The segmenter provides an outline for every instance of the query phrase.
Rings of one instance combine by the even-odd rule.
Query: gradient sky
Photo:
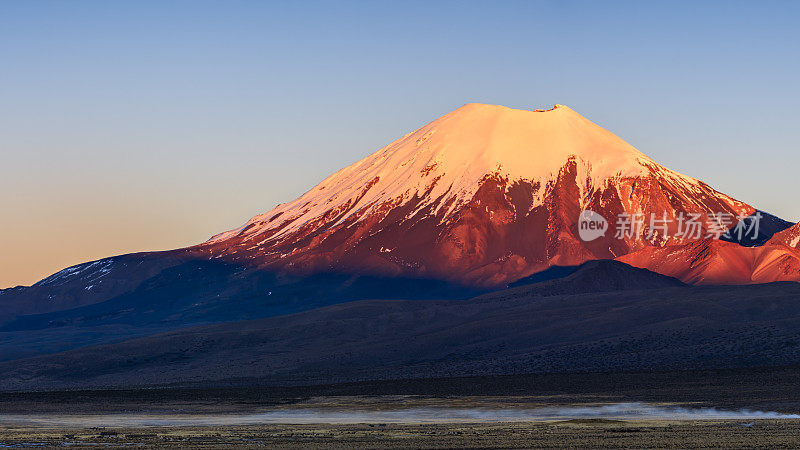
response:
[[[174,248],[197,243],[301,194],[329,174],[464,103],[479,102],[533,109],[563,103],[613,132],[664,165],[703,180],[719,190],[791,221],[800,220],[800,204],[797,200],[800,133],[797,110],[800,100],[800,2],[467,2],[65,1],[5,0],[0,9],[0,287],[29,284],[68,265],[120,253]]]

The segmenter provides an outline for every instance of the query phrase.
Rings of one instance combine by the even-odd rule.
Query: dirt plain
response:
[[[66,446],[76,448],[142,447],[151,448],[187,447],[192,448],[434,448],[728,448],[734,447],[761,448],[797,448],[800,444],[800,420],[760,420],[744,423],[740,420],[701,421],[623,421],[592,419],[537,423],[514,422],[504,423],[410,424],[310,424],[298,425],[276,424],[240,426],[103,428],[87,429],[79,428],[13,427],[0,430],[0,445],[4,447],[49,447]]]

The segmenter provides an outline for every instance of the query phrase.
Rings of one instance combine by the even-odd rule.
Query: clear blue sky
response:
[[[701,179],[720,190],[792,221],[800,220],[800,204],[797,200],[800,133],[797,110],[800,99],[800,2],[498,2],[34,1],[0,1],[0,236],[0,286],[32,282],[69,264],[121,252],[171,248],[196,243],[300,194],[331,173],[425,123],[469,101],[537,109],[561,102],[610,130],[666,166]]]

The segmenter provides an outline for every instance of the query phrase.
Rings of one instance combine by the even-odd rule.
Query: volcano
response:
[[[547,110],[519,110],[496,105],[468,104],[403,137],[334,174],[297,199],[254,217],[241,227],[215,236],[194,250],[238,264],[304,275],[322,272],[364,273],[391,277],[404,276],[439,279],[472,286],[496,288],[554,265],[576,265],[588,260],[615,258],[650,247],[687,244],[686,240],[674,239],[678,214],[696,213],[706,222],[710,214],[725,213],[737,218],[753,214],[757,209],[717,191],[698,180],[667,169],[611,133],[562,104]],[[672,223],[667,229],[651,230],[648,223],[620,240],[610,232],[597,241],[583,242],[576,233],[579,212],[589,209],[608,219],[612,231],[620,214],[653,215]]]

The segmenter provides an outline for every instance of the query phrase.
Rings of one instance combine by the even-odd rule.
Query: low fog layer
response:
[[[16,424],[48,426],[118,427],[127,426],[190,426],[331,423],[342,424],[365,423],[431,423],[544,421],[599,418],[606,419],[708,420],[723,419],[799,419],[800,415],[748,410],[730,411],[713,408],[692,408],[654,405],[643,403],[619,403],[597,406],[547,407],[531,409],[495,409],[477,408],[467,409],[445,408],[422,408],[390,410],[300,409],[274,410],[256,414],[234,415],[121,414],[91,415],[0,415],[0,424]]]

